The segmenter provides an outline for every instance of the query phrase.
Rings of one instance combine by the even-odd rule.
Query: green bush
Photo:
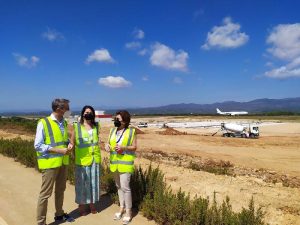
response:
[[[108,158],[104,158],[102,161],[101,168],[101,189],[104,190],[108,193],[112,195],[114,195],[117,193],[117,189],[115,183],[114,178],[112,173],[110,173],[109,164],[109,160]]]
[[[31,119],[27,119],[19,117],[11,117],[9,118],[0,118],[0,127],[6,129],[15,129],[20,130],[34,134],[36,130],[37,124],[37,120]]]
[[[139,208],[145,217],[155,220],[158,224],[167,225],[263,225],[264,214],[260,207],[256,210],[254,206],[254,201],[252,198],[247,209],[244,207],[240,213],[233,212],[228,196],[221,206],[218,206],[215,194],[211,205],[208,198],[195,197],[194,199],[180,189],[178,192],[174,193],[164,180],[164,176],[157,166],[154,170],[151,165],[144,171],[141,167],[137,168],[132,176],[131,183],[133,198],[133,203],[135,207]],[[37,168],[36,154],[33,145],[33,141],[27,141],[19,138],[7,140],[0,138],[0,153],[6,156],[14,158],[17,161],[29,167]],[[117,192],[112,173],[109,172],[108,158],[104,158],[102,164],[101,188],[112,195],[113,200],[117,201]],[[71,157],[68,173],[68,178],[73,185],[74,183],[74,177],[75,165],[72,155]]]
[[[12,158],[28,167],[32,167],[37,168],[36,152],[35,151],[33,147],[33,141],[22,140],[21,138],[10,139],[10,140],[5,139],[1,138],[0,141],[0,153],[4,155]]]
[[[211,165],[212,164],[203,164],[197,163],[190,161],[190,162],[187,167],[188,168],[197,171],[205,171],[207,172],[216,174],[221,175],[232,175],[232,169],[231,171],[232,164],[226,162],[220,161],[220,163],[215,163]]]

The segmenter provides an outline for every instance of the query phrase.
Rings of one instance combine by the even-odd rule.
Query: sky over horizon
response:
[[[4,1],[0,0],[0,111],[40,109],[38,110],[50,110],[53,98],[68,98],[71,102],[71,107],[79,108],[87,104],[102,108],[127,107],[149,107],[180,103],[194,103],[203,104],[227,101],[249,101],[260,98],[277,98],[300,97],[300,1],[292,0],[283,1],[277,0],[247,0],[243,1],[231,0],[182,1],[176,0],[154,1],[118,1],[114,0],[100,1],[32,1],[18,0]]]

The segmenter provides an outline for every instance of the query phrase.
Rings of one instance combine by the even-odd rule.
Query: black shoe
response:
[[[56,221],[60,221],[73,222],[76,220],[70,216],[66,213],[62,214],[64,215],[59,216],[55,216],[54,219]]]

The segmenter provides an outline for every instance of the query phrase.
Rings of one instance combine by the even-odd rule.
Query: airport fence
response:
[[[131,180],[131,185],[133,197],[133,205],[141,211],[144,216],[155,221],[159,224],[166,225],[256,225],[264,225],[264,214],[261,208],[255,208],[253,198],[249,203],[248,207],[243,209],[239,212],[233,212],[228,196],[220,206],[217,203],[215,195],[211,203],[208,198],[197,197],[193,198],[181,190],[175,192],[167,185],[163,174],[158,168],[154,168],[150,165],[145,171],[140,167],[136,168]],[[32,167],[37,169],[37,164],[35,151],[33,147],[33,141],[29,141],[18,138],[9,140],[0,138],[0,153],[8,157],[12,158],[28,167]],[[113,200],[117,203],[117,190],[114,182],[112,173],[109,172],[109,166],[108,159],[104,158],[102,162],[102,172],[101,185],[102,189],[111,195]],[[70,160],[69,172],[68,177],[69,181],[74,185],[74,160]]]

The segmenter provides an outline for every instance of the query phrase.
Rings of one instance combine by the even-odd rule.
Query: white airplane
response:
[[[220,111],[217,107],[216,109],[218,114],[225,115],[235,116],[236,115],[245,115],[249,113],[245,111],[236,111],[224,112]]]

